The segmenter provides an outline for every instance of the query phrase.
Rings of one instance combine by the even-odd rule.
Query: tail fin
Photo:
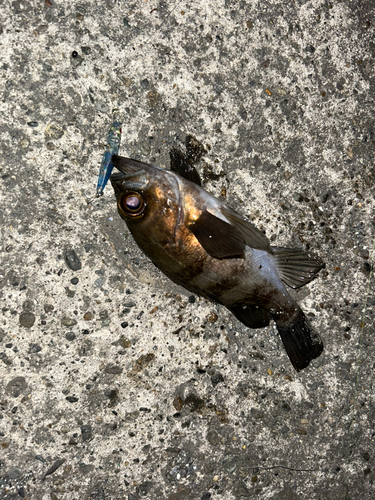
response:
[[[306,368],[309,365],[310,361],[318,357],[323,352],[323,344],[318,334],[314,331],[302,310],[298,308],[297,313],[292,316],[288,321],[280,321],[275,318],[277,327],[288,356],[296,371]]]

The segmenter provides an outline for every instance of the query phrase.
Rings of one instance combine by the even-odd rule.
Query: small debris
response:
[[[30,328],[34,325],[36,317],[35,316],[32,312],[24,312],[20,314],[19,321],[20,325],[26,327],[26,328]]]
[[[74,271],[79,271],[82,267],[81,262],[78,256],[74,250],[70,249],[66,251],[64,256],[67,266]]]
[[[71,327],[77,324],[77,321],[73,319],[67,318],[63,318],[61,321],[62,326]]]
[[[120,366],[113,364],[109,363],[109,365],[108,363],[104,369],[104,372],[108,374],[119,375],[123,372],[123,368]]]
[[[66,459],[60,459],[56,461],[55,462],[49,469],[48,469],[43,478],[44,481],[46,477],[47,476],[53,474],[64,462],[65,464]]]

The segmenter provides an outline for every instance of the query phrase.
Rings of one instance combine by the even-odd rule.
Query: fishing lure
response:
[[[114,121],[111,126],[109,132],[107,141],[108,145],[108,149],[104,152],[100,167],[96,191],[96,196],[98,197],[102,195],[105,187],[108,181],[114,167],[111,161],[112,155],[118,155],[121,139],[122,128],[121,130],[122,123],[118,121]]]

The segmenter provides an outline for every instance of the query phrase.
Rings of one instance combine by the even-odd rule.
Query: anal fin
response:
[[[271,317],[267,310],[257,306],[253,305],[238,305],[228,309],[234,314],[236,318],[248,327],[254,329],[258,328],[262,328],[268,326],[270,321]]]

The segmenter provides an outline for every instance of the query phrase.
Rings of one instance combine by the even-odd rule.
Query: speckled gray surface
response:
[[[374,325],[374,278],[371,270],[374,229],[375,74],[374,9],[373,1],[152,1],[15,1],[0,1],[1,99],[0,289],[2,304],[0,323],[0,498],[59,499],[253,499],[373,499],[375,474]],[[273,326],[262,330],[248,330],[225,309],[189,295],[162,276],[136,247],[117,211],[111,187],[90,205],[114,107],[124,116],[122,154],[168,167],[170,149],[192,133],[209,151],[199,166],[207,190],[218,196],[226,190],[226,202],[262,228],[275,245],[312,248],[327,264],[315,281],[295,294],[325,342],[325,353],[301,374],[294,373]]]

